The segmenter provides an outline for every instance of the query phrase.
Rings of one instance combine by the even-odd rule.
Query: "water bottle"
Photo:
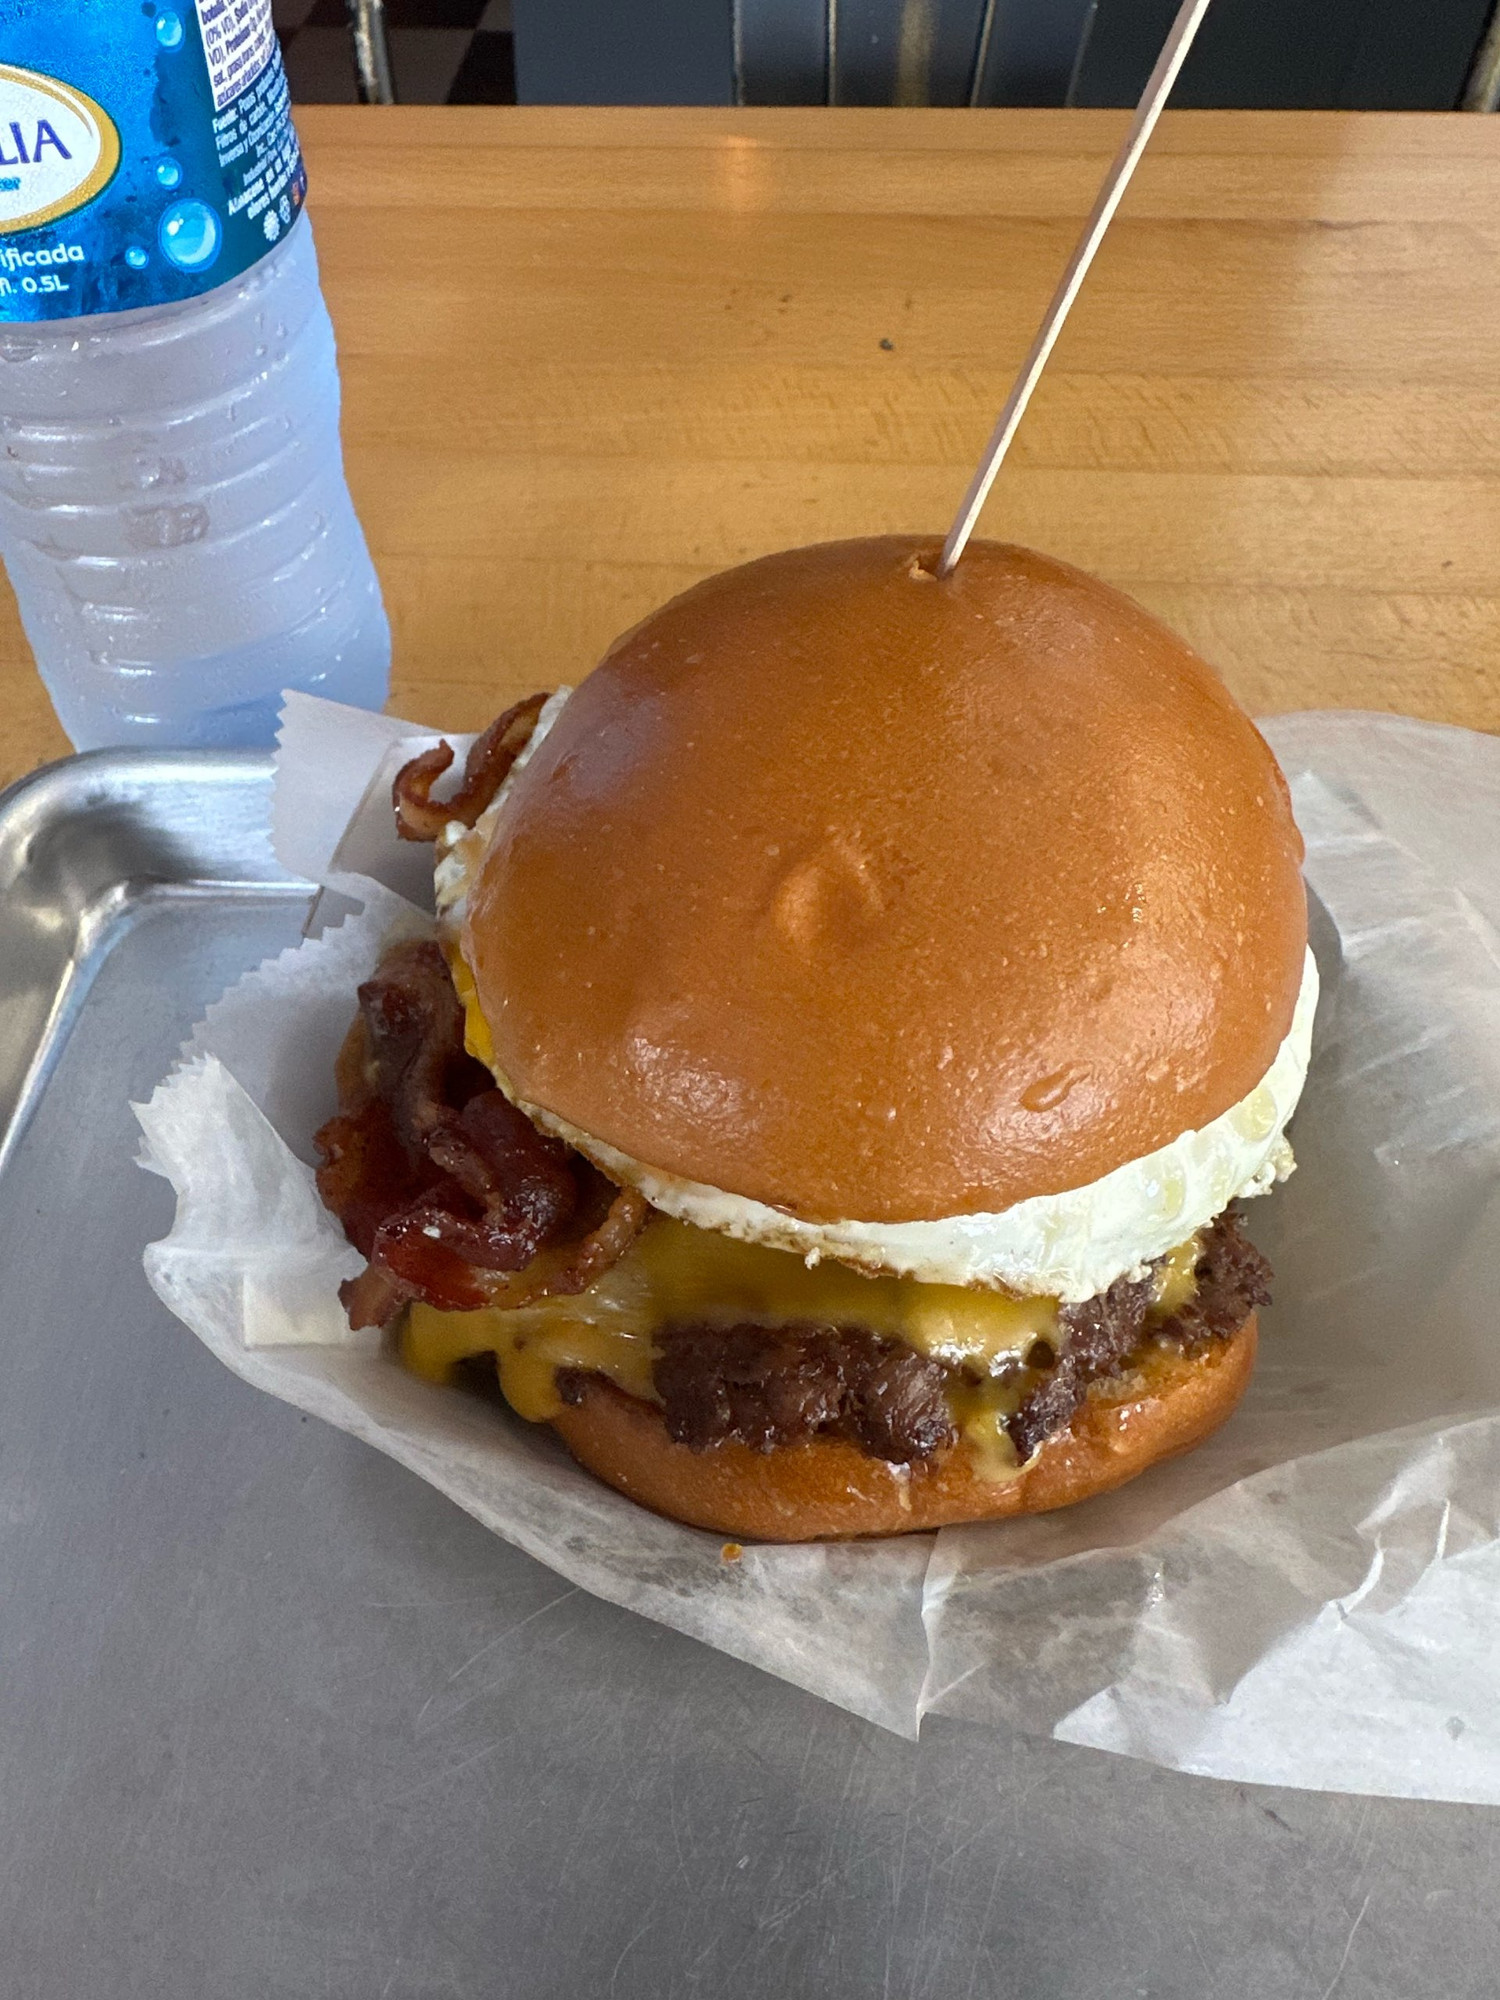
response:
[[[281,691],[289,686],[376,708],[388,692],[390,637],[377,582],[344,479],[338,429],[339,393],[332,329],[322,299],[285,76],[266,0],[0,0],[0,548],[43,679],[73,744],[264,745],[273,741]]]

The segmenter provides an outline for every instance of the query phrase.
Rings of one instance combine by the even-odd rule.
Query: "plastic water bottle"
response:
[[[281,691],[290,686],[375,708],[388,691],[390,637],[376,579],[344,479],[338,429],[339,392],[332,330],[322,298],[285,78],[266,0],[0,0],[0,545],[40,671],[74,745],[260,745],[272,741]]]

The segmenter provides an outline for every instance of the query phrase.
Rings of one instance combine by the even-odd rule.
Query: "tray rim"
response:
[[[137,918],[166,900],[293,901],[311,906],[317,886],[282,868],[271,849],[270,830],[275,758],[269,749],[163,749],[126,746],[75,753],[40,766],[0,790],[0,1176],[4,1173],[39,1105],[95,976],[117,941]],[[95,837],[110,821],[144,840],[145,851],[121,849],[118,866],[110,868],[108,839],[88,838],[88,862],[68,897],[24,896],[25,885],[65,848],[70,834]],[[233,846],[208,834],[195,846],[182,835],[193,830],[193,814],[179,808],[194,791],[233,799],[240,808],[227,832],[249,819],[259,848],[237,868],[226,867]],[[170,816],[160,809],[169,798],[180,805]],[[7,960],[14,961],[15,978],[7,983]]]

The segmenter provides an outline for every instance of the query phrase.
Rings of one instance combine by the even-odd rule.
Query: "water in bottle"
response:
[[[0,546],[39,669],[74,744],[233,745],[271,742],[281,691],[290,686],[376,707],[388,691],[390,637],[377,583],[343,476],[334,338],[320,292],[301,164],[268,0],[0,0]]]

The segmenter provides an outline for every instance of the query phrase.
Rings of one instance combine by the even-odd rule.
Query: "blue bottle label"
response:
[[[235,278],[275,246],[302,206],[307,180],[291,118],[288,85],[266,0],[0,0],[0,322],[66,319],[188,299]]]

